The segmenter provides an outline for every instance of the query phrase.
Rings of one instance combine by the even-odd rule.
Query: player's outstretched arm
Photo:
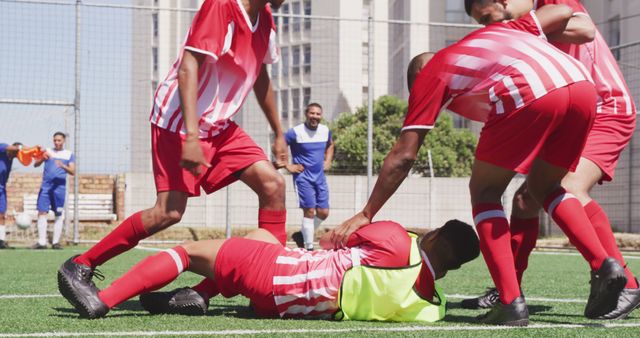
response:
[[[275,140],[273,146],[273,150],[275,158],[275,164],[276,168],[281,168],[288,164],[288,154],[286,141],[285,141],[276,104],[275,97],[270,78],[267,72],[265,64],[263,65],[259,75],[254,85],[254,91],[257,100],[275,135]]]
[[[567,43],[580,44],[590,42],[595,38],[595,27],[590,18],[586,15],[581,14],[575,15],[570,7],[562,5],[546,5],[541,7],[536,11],[536,15],[544,32],[549,40]]]
[[[399,138],[388,155],[386,157],[375,185],[370,197],[366,205],[363,210],[334,229],[330,233],[332,246],[336,248],[344,247],[350,235],[359,228],[371,222],[373,218],[386,202],[390,198],[407,176],[415,161],[419,150],[429,129],[410,129],[402,132]]]
[[[327,171],[331,168],[331,166],[333,159],[335,150],[335,146],[333,140],[330,139],[328,145],[325,150],[325,153],[323,167],[324,170]]]

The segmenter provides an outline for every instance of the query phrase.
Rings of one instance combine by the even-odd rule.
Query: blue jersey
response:
[[[294,175],[294,179],[298,177],[313,180],[324,178],[324,170],[323,166],[325,157],[325,151],[331,143],[332,135],[327,126],[319,124],[316,130],[311,130],[303,123],[288,130],[285,136],[286,142],[290,147],[294,164],[303,164],[305,170],[300,174]]]
[[[4,189],[8,180],[11,169],[12,163],[12,159],[9,159],[7,152],[7,148],[9,145],[4,143],[0,143],[0,190]]]
[[[59,161],[68,166],[71,163],[75,163],[75,158],[72,152],[68,150],[63,150],[57,151],[53,149],[47,149],[46,151],[49,157],[44,163],[43,182],[50,183],[61,184],[66,183],[67,172],[56,164],[56,161]]]

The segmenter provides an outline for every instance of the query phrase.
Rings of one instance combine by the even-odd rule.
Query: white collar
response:
[[[435,281],[436,276],[433,268],[428,257],[422,248],[419,248],[420,253],[423,260],[429,269],[432,277]]]
[[[242,12],[248,26],[251,30],[253,33],[257,30],[260,20],[260,13],[258,13],[258,16],[255,25],[251,25],[251,20],[242,2],[242,0],[237,0],[237,2]]]

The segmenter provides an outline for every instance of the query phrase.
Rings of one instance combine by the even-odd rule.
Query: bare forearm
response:
[[[190,51],[185,51],[182,63],[178,72],[178,87],[181,103],[181,111],[188,138],[189,137],[198,137],[199,134],[197,109],[198,75],[199,63],[195,56]]]
[[[591,42],[595,37],[595,27],[590,18],[585,15],[574,15],[569,21],[565,29],[549,33],[546,37],[551,41],[575,44],[581,44]]]

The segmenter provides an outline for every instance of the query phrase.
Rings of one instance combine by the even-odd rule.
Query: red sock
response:
[[[259,209],[258,222],[259,228],[265,229],[275,236],[282,245],[285,245],[287,237],[286,230],[286,210],[275,210]]]
[[[75,258],[74,262],[94,268],[101,265],[110,259],[136,246],[140,240],[149,236],[144,227],[141,218],[141,211],[132,215],[128,218],[95,245],[85,253]]]
[[[624,267],[627,278],[627,283],[625,288],[638,288],[638,286],[636,278],[626,266],[624,259],[619,249],[606,213],[594,199],[591,202],[584,206],[584,209],[595,230],[600,242],[609,256],[613,257]]]
[[[493,280],[499,292],[501,302],[505,304],[509,304],[521,294],[516,276],[514,261],[510,245],[510,240],[509,225],[501,204],[477,204],[473,206],[473,216],[480,242],[480,248]]]
[[[593,271],[599,269],[604,259],[608,257],[607,253],[600,242],[593,227],[580,202],[576,197],[569,193],[564,188],[559,188],[548,196],[544,202],[544,207],[547,212],[559,226],[571,242],[588,262]]]
[[[532,251],[535,247],[539,230],[539,219],[537,218],[523,219],[511,216],[510,222],[511,244],[512,254],[513,252],[515,266],[518,283],[520,286],[522,283],[522,277],[528,266],[528,259]]]
[[[181,273],[189,268],[189,258],[185,249],[180,246],[177,246],[144,259],[115,281],[107,288],[99,292],[99,297],[105,304],[111,308],[137,295],[159,289],[173,281]]]
[[[202,294],[207,294],[208,298],[212,298],[216,296],[219,292],[216,282],[214,280],[207,278],[205,278],[198,284],[192,287],[192,289]]]

